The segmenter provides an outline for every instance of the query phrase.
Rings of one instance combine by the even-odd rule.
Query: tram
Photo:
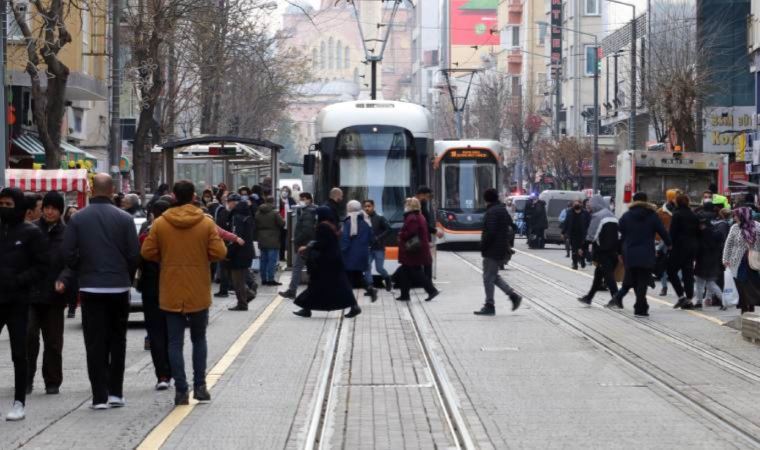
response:
[[[481,194],[488,188],[499,188],[501,184],[501,165],[502,146],[498,141],[488,140],[442,140],[435,142],[434,179],[435,197],[440,201],[437,213],[438,228],[443,231],[442,242],[476,242],[480,240],[486,206]]]
[[[386,258],[397,259],[397,232],[402,227],[405,199],[414,195],[418,187],[429,184],[433,157],[432,119],[428,109],[416,104],[396,101],[361,100],[333,104],[323,108],[317,116],[316,125],[318,158],[315,169],[315,187],[316,199],[321,203],[327,199],[331,188],[339,187],[343,190],[345,200],[374,200],[377,212],[388,219],[394,231],[386,237]]]

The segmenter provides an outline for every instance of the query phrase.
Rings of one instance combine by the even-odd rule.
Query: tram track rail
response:
[[[687,386],[681,386],[668,377],[667,372],[626,347],[608,335],[589,324],[570,316],[557,307],[528,293],[520,292],[525,301],[529,302],[536,312],[551,320],[564,326],[577,335],[584,338],[616,359],[649,379],[652,383],[678,399],[709,420],[720,425],[723,429],[738,437],[752,448],[760,448],[760,426],[721,402],[695,390],[690,391]],[[653,324],[645,320],[634,319],[619,311],[606,310],[610,313],[637,322],[633,325],[653,331],[659,336],[696,354],[702,359],[742,379],[754,382],[760,379],[760,374],[714,351],[706,349],[689,341],[666,327]],[[537,274],[518,263],[511,261],[509,265],[520,272],[575,297],[576,293],[543,275]],[[476,272],[482,273],[482,269],[457,251],[452,254]]]
[[[430,341],[432,335],[426,314],[420,304],[421,300],[417,299],[407,303],[402,310],[408,313],[415,340],[422,356],[429,384],[419,386],[433,389],[438,404],[444,417],[446,426],[456,449],[473,449],[477,448],[460,410],[458,397],[445,369],[443,361],[435,354]],[[330,448],[328,441],[332,432],[331,427],[334,421],[331,417],[336,396],[336,388],[350,385],[337,384],[336,375],[341,369],[348,347],[353,344],[349,342],[351,328],[341,316],[335,329],[328,337],[324,345],[322,364],[318,377],[316,394],[312,407],[303,450],[325,449]]]

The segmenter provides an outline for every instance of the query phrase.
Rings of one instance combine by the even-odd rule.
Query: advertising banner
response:
[[[451,63],[457,63],[459,68],[470,68],[479,67],[481,63],[480,54],[484,55],[491,51],[491,47],[499,45],[498,15],[497,14],[498,0],[449,0],[450,10],[450,35]]]
[[[562,56],[562,29],[560,28],[562,25],[562,0],[551,0],[551,7],[550,11],[551,15],[551,61],[553,69],[553,77],[558,77],[560,71]]]

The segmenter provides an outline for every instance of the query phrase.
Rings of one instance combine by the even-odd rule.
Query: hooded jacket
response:
[[[93,288],[130,288],[139,262],[139,246],[133,218],[127,213],[114,206],[110,199],[103,197],[95,197],[91,199],[90,204],[72,217],[65,230],[62,250],[67,266],[77,273],[80,289]]]
[[[52,304],[63,306],[75,297],[78,290],[76,280],[76,274],[65,265],[64,257],[61,251],[61,247],[66,226],[61,220],[51,225],[46,222],[43,218],[34,223],[47,236],[49,265],[46,275],[42,283],[35,283],[31,291],[30,300],[31,303]],[[64,294],[60,294],[55,291],[55,284],[57,280],[63,282],[66,287]]]
[[[655,234],[661,235],[667,247],[672,243],[669,234],[663,225],[656,212],[654,205],[647,202],[633,202],[626,213],[619,219],[619,228],[621,237],[624,260],[626,268],[644,268],[651,269],[655,267],[656,260],[655,247]]]
[[[613,268],[617,265],[620,241],[619,240],[619,225],[618,220],[608,208],[608,203],[604,201],[603,197],[599,195],[593,195],[590,201],[592,212],[591,221],[586,238],[587,241],[592,243],[592,259],[607,268]]]
[[[484,227],[481,236],[481,255],[485,258],[494,259],[498,261],[505,261],[510,248],[510,228],[514,227],[512,220],[505,206],[499,202],[488,204],[484,218]]]
[[[278,212],[274,210],[273,205],[269,203],[265,203],[259,207],[255,217],[255,235],[260,249],[280,249],[280,242],[281,230],[285,227],[285,222]]]
[[[227,255],[227,250],[217,232],[213,220],[204,214],[202,210],[190,204],[186,204],[168,209],[162,216],[156,219],[142,247],[141,256],[148,261],[160,262],[159,293],[160,308],[165,311],[172,312],[192,313],[208,309],[211,304],[211,287],[210,262],[222,260]]]
[[[48,248],[46,238],[40,229],[35,225],[24,221],[26,209],[23,193],[17,189],[3,189],[13,199],[15,206],[12,220],[0,224],[0,280],[0,304],[15,303],[28,303],[31,286],[44,281],[48,265]]]

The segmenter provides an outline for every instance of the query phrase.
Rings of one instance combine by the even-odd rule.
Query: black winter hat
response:
[[[43,198],[42,207],[51,206],[59,210],[62,215],[65,208],[65,202],[63,196],[59,192],[55,191],[47,192]]]

